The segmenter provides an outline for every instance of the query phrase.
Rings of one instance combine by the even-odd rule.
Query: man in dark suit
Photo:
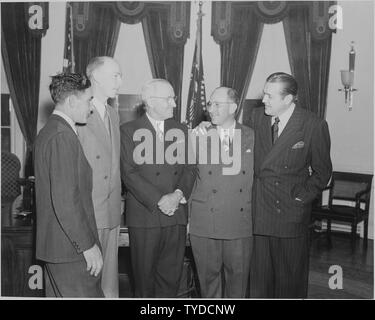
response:
[[[311,204],[320,191],[326,186],[330,178],[332,170],[330,155],[330,139],[327,122],[316,115],[295,105],[297,94],[297,83],[291,75],[282,72],[273,74],[268,77],[265,85],[263,102],[266,107],[254,109],[251,121],[255,132],[253,203],[254,251],[252,261],[250,283],[250,289],[251,297],[262,298],[303,298],[307,297],[309,262],[308,227],[310,222]]]
[[[221,86],[212,93],[208,107],[210,113],[212,125],[207,128],[207,135],[198,134],[197,146],[203,139],[207,139],[207,150],[195,148],[205,153],[208,160],[205,165],[200,151],[197,156],[199,174],[196,185],[191,198],[191,213],[189,225],[190,240],[199,278],[202,298],[245,298],[249,275],[249,271],[252,248],[251,193],[253,178],[253,155],[254,135],[253,130],[235,121],[235,114],[238,103],[238,96],[235,90]],[[225,285],[222,289],[222,271],[224,272]],[[232,169],[226,173],[223,168]],[[231,161],[226,161],[226,157]]]
[[[126,223],[129,229],[129,238],[133,271],[135,280],[135,297],[176,297],[183,264],[186,239],[187,210],[186,201],[189,197],[196,177],[196,166],[187,164],[188,146],[187,128],[171,118],[175,104],[174,89],[165,79],[154,79],[146,84],[142,90],[142,98],[147,112],[139,119],[123,124],[120,129],[121,133],[121,169],[123,181],[127,189],[126,204]],[[173,163],[167,153],[167,149],[174,144],[182,147],[182,162]],[[174,132],[181,135],[172,143],[167,136]],[[181,154],[180,147],[175,150]],[[142,159],[144,154],[146,159]]]
[[[38,135],[35,146],[35,173],[37,218],[36,235],[36,258],[45,261],[45,281],[46,297],[104,297],[100,284],[100,274],[103,264],[102,256],[97,231],[91,194],[92,190],[92,171],[77,137],[75,123],[85,123],[91,111],[91,104],[92,95],[89,80],[78,74],[61,74],[53,77],[50,86],[51,96],[56,105],[52,115],[45,126]]]

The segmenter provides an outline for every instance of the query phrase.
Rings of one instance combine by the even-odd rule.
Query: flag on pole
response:
[[[71,72],[75,72],[74,50],[73,49],[73,11],[72,4],[67,2],[66,7],[66,12],[65,35],[64,57],[63,62],[63,72],[69,73]]]
[[[193,61],[188,95],[186,117],[186,123],[189,128],[193,128],[197,126],[200,122],[207,119],[206,102],[206,98],[204,78],[203,68],[202,51],[202,18],[203,14],[201,8],[202,10],[202,2],[199,2],[199,9],[197,21],[197,27],[196,40]]]

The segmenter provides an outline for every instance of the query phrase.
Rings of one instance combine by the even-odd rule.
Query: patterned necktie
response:
[[[156,121],[156,132],[158,137],[160,141],[164,141],[164,133],[162,127],[162,121]]]
[[[104,119],[103,120],[108,133],[109,133],[109,135],[111,134],[110,127],[110,121],[108,111],[106,107],[104,115]]]
[[[227,152],[229,152],[230,143],[229,138],[230,138],[229,135],[229,129],[223,129],[223,133],[222,144],[223,149]]]
[[[272,141],[274,145],[276,141],[278,138],[278,134],[279,128],[278,123],[279,125],[280,120],[277,116],[274,120],[274,123],[271,128],[272,130]]]

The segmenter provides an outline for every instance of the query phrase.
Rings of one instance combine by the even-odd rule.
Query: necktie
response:
[[[223,133],[222,144],[223,149],[227,152],[229,152],[229,142],[230,144],[229,137],[229,130],[227,129],[223,129]]]
[[[104,115],[104,119],[103,120],[108,133],[110,135],[111,132],[110,127],[110,123],[109,114],[107,108],[108,107],[106,107]]]
[[[279,129],[278,125],[280,121],[280,120],[277,116],[274,121],[274,123],[271,128],[272,130],[272,141],[274,145],[275,143],[278,138],[278,133]]]
[[[156,132],[158,137],[160,141],[164,141],[164,133],[162,127],[162,121],[157,121],[156,124]]]

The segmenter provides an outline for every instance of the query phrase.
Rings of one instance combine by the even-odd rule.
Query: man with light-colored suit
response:
[[[118,243],[121,215],[121,189],[120,166],[120,139],[118,111],[108,104],[108,98],[115,98],[122,83],[122,75],[118,63],[110,57],[96,57],[91,59],[87,67],[86,72],[92,84],[93,96],[93,111],[85,126],[77,127],[79,139],[82,145],[85,154],[93,171],[93,190],[92,195],[99,237],[102,247],[104,264],[102,274],[102,288],[106,298],[115,298],[119,296],[118,259]]]
[[[92,187],[92,171],[77,137],[75,123],[85,124],[90,115],[92,94],[89,80],[78,74],[61,74],[52,77],[50,88],[51,96],[56,105],[54,110],[46,125],[40,131],[36,140],[34,154],[36,198],[36,258],[45,262],[45,291],[47,297],[79,297],[83,298],[96,297],[103,297],[101,286],[101,271],[103,263],[91,195]]]
[[[268,77],[265,85],[263,102],[266,107],[255,109],[252,115],[251,124],[255,132],[253,201],[254,205],[253,219],[254,227],[254,253],[252,260],[250,283],[250,291],[251,297],[260,298],[303,298],[307,297],[309,262],[308,228],[310,223],[311,203],[319,193],[327,184],[330,178],[332,170],[330,155],[330,139],[328,126],[325,120],[299,106],[296,106],[297,84],[294,78],[288,74],[280,72],[272,74]]]
[[[252,129],[235,121],[235,114],[238,103],[238,95],[234,89],[219,86],[211,95],[211,100],[208,104],[212,124],[206,129],[208,134],[199,134],[195,137],[197,147],[203,139],[207,139],[207,148],[195,148],[207,154],[207,164],[205,164],[200,151],[196,154],[199,172],[194,191],[191,198],[191,207],[189,227],[191,245],[198,273],[202,298],[244,298],[247,288],[252,247],[251,193],[253,178],[253,156],[254,134]],[[231,166],[233,171],[226,172],[222,170]],[[215,153],[219,154],[219,161],[214,161]],[[222,287],[222,269],[224,273],[224,287]],[[224,160],[225,156],[231,157],[228,162]]]

